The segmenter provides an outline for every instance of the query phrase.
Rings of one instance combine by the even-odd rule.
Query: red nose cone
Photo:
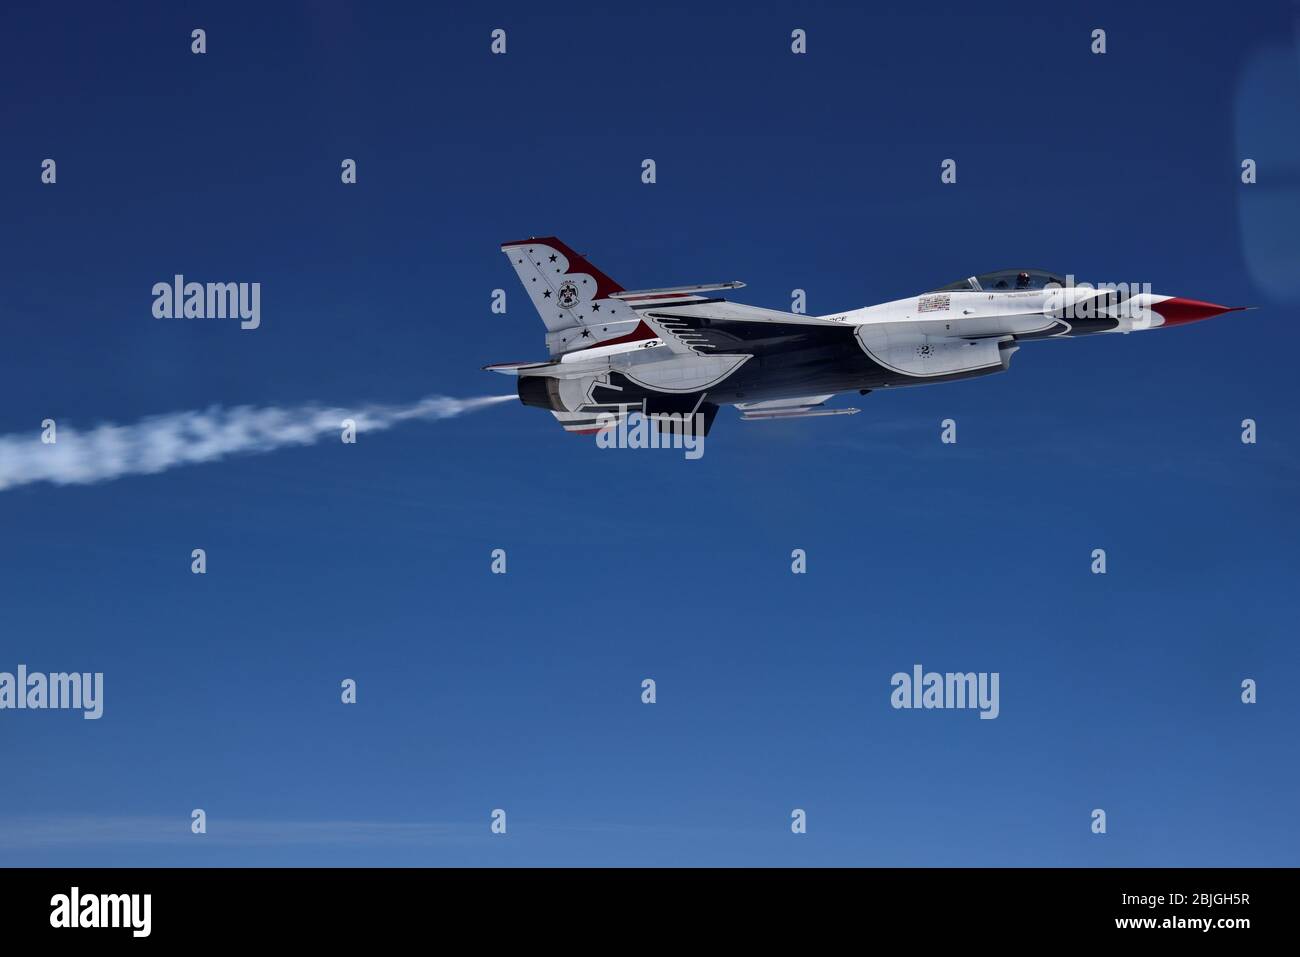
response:
[[[1225,313],[1240,310],[1245,307],[1231,307],[1179,297],[1175,297],[1155,304],[1151,308],[1164,318],[1164,325],[1168,326],[1179,325],[1209,318]]]

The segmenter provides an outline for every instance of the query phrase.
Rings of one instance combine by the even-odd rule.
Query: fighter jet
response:
[[[739,304],[716,294],[745,286],[735,281],[628,291],[555,236],[506,243],[502,247],[547,328],[548,360],[492,364],[484,369],[517,376],[520,401],[551,412],[567,432],[595,434],[633,413],[676,423],[689,416],[706,435],[722,405],[736,406],[744,422],[856,413],[856,408],[825,408],[834,395],[966,379],[1005,371],[1022,341],[1172,327],[1242,309],[1129,288],[1074,285],[1067,276],[1036,269],[1011,269],[969,277],[907,298],[816,317]]]

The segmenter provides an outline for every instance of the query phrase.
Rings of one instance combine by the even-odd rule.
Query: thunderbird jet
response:
[[[593,435],[633,412],[668,422],[696,415],[706,435],[722,405],[736,406],[744,422],[856,413],[857,408],[825,408],[834,395],[966,379],[1005,371],[1022,341],[1132,331],[1181,325],[1242,308],[1127,289],[1074,285],[1061,276],[1037,269],[1015,269],[978,275],[909,297],[846,312],[812,316],[738,304],[715,294],[743,287],[736,281],[628,291],[555,236],[507,243],[502,247],[547,328],[548,360],[491,364],[485,369],[517,376],[520,401],[550,411],[566,431]]]

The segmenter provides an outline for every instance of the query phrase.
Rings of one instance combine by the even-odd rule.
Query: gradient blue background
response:
[[[748,424],[724,408],[700,462],[673,452],[612,452],[563,433],[548,414],[509,403],[463,418],[91,486],[32,485],[0,493],[0,669],[104,671],[106,714],[0,712],[0,864],[1280,865],[1297,863],[1297,478],[1294,262],[1253,268],[1246,250],[1296,233],[1286,200],[1300,179],[1293,86],[1261,99],[1241,91],[1259,57],[1294,57],[1292,8],[1277,4],[912,6],[907,14],[844,4],[616,5],[244,4],[7,5],[0,34],[1,433],[36,434],[43,417],[79,427],[213,405],[387,402],[511,392],[483,363],[544,356],[543,330],[497,245],[529,235],[559,235],[629,288],[743,278],[742,301],[782,309],[802,287],[815,314],[901,297],[981,270],[1032,265],[1262,310],[1152,334],[1026,345],[1001,377],[862,397],[856,417]],[[150,286],[178,271],[198,280],[261,281],[263,326],[153,320]],[[1001,672],[1001,717],[891,710],[889,676],[912,667]],[[488,55],[490,30],[508,29],[508,55]],[[489,835],[489,811],[508,810],[508,836]],[[1109,550],[1109,575],[1089,574],[1092,548]],[[1242,157],[1260,162],[1260,184],[1240,184]],[[191,548],[207,548],[209,574],[189,574]],[[508,549],[509,575],[488,574],[494,547]],[[58,185],[39,184],[42,158],[58,159]],[[359,161],[359,184],[339,184],[342,158]],[[339,704],[342,678],[359,681],[359,704]],[[943,417],[958,420],[959,444],[939,444]],[[1259,445],[1239,442],[1242,418],[1259,421]],[[958,160],[959,184],[940,185],[939,162]],[[188,52],[193,27],[208,30],[208,55]],[[792,28],[808,30],[808,55],[789,53]],[[209,834],[188,833],[193,807],[208,812]],[[1244,677],[1259,681],[1258,705],[1238,701]],[[1107,809],[1109,834],[1090,834],[1092,808]],[[1092,28],[1108,30],[1108,54],[1089,53]],[[789,573],[794,547],[809,552],[808,575]],[[808,810],[808,835],[789,833],[794,807]],[[658,161],[658,184],[640,184],[642,158]],[[639,703],[645,676],[658,680],[658,704]],[[510,296],[506,317],[488,311],[496,287]]]

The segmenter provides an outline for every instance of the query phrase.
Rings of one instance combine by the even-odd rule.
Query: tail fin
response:
[[[508,258],[548,330],[547,343],[552,355],[589,346],[630,333],[639,323],[639,317],[629,305],[611,297],[624,291],[623,287],[555,236],[504,243],[501,248]]]

